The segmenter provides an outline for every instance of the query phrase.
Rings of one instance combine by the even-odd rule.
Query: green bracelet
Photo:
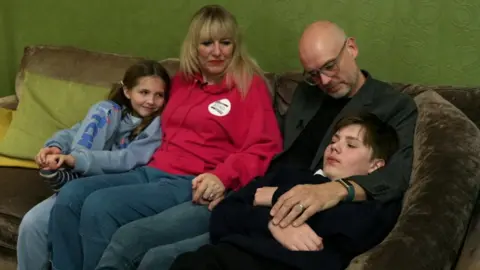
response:
[[[355,190],[352,184],[348,181],[346,181],[342,179],[338,179],[334,181],[336,181],[343,185],[347,190],[347,195],[344,199],[343,201],[347,202],[351,202],[354,200],[355,196]]]

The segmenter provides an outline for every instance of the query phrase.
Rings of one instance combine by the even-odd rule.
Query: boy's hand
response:
[[[292,251],[318,251],[323,249],[323,243],[322,238],[317,235],[309,225],[305,224],[295,227],[290,225],[284,228],[273,224],[271,221],[268,225],[270,231],[275,239],[286,248]]]
[[[272,205],[272,201],[273,195],[277,189],[277,187],[260,187],[262,188],[257,188],[254,198],[254,200],[253,205],[258,206],[266,206],[271,207]]]

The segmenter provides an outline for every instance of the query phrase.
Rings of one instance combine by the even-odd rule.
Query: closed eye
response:
[[[214,43],[212,42],[214,41],[209,40],[201,42],[201,44],[205,46],[208,46]]]
[[[323,69],[331,71],[332,70],[335,68],[335,62],[331,61],[333,62],[330,62],[325,65],[324,65]]]
[[[223,40],[221,41],[222,45],[223,45],[227,46],[233,43],[229,40]]]

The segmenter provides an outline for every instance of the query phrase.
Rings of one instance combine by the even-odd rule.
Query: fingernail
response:
[[[277,225],[278,224],[278,220],[274,219],[273,220],[273,224]]]
[[[282,228],[286,226],[285,222],[282,222],[280,225]]]
[[[294,227],[297,227],[298,225],[297,221],[296,223],[295,221],[293,224]]]

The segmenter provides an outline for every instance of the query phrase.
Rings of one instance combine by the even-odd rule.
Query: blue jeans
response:
[[[150,167],[142,167],[126,173],[94,176],[72,181],[65,185],[58,194],[56,202],[51,213],[48,235],[52,245],[52,267],[59,270],[94,269],[100,259],[112,236],[119,227],[132,221],[157,214],[169,208],[192,199],[191,184],[192,176],[184,176],[172,175]]]
[[[56,195],[53,195],[35,206],[26,213],[22,219],[19,227],[19,231],[17,243],[17,270],[45,270],[50,268],[49,257],[49,250],[47,237],[48,235],[48,224],[51,211],[56,199]]]
[[[162,246],[152,249],[146,253],[139,266],[137,270],[148,270],[152,269],[161,270],[168,270],[178,256],[184,253],[197,250],[200,247],[209,244],[209,232],[201,235],[171,244]]]
[[[142,266],[147,266],[156,265],[152,268],[149,267],[144,269],[169,269],[170,265],[176,257],[182,253],[195,250],[199,247],[209,242],[208,232],[210,213],[207,206],[197,205],[190,202],[187,202],[171,208],[159,214],[132,222],[121,227],[113,236],[96,269],[101,270],[114,269],[118,270],[123,269],[136,269],[142,260]]]

